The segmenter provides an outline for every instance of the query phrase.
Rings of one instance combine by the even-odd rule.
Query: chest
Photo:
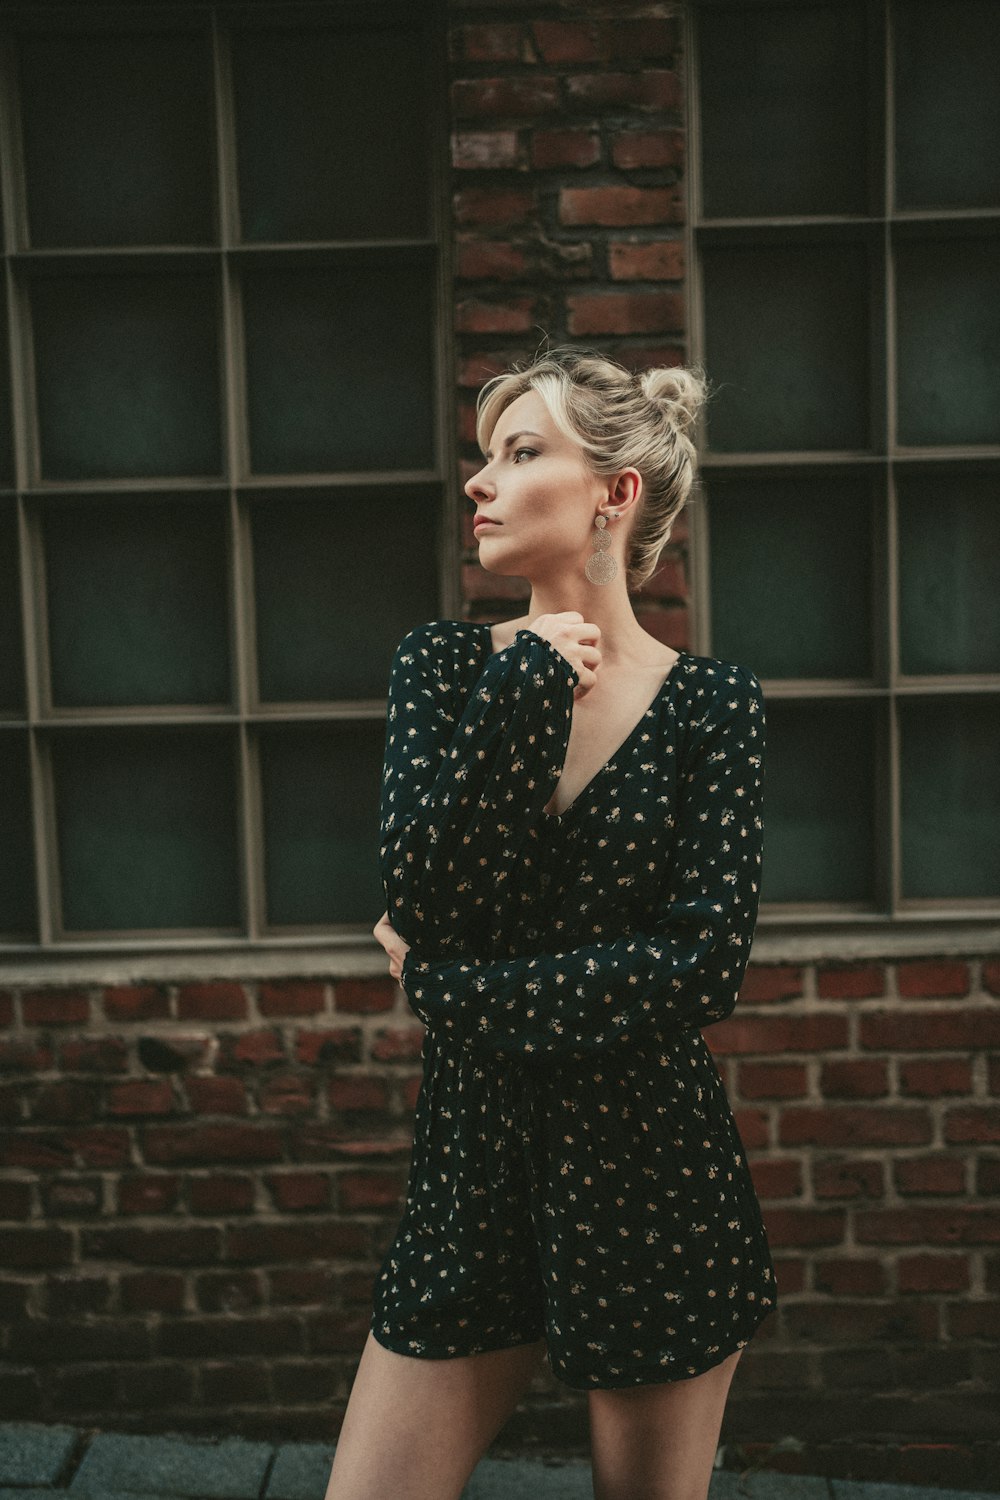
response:
[[[648,717],[662,682],[663,674],[654,672],[648,675],[632,675],[597,686],[574,703],[572,721],[562,773],[554,792],[543,811],[550,816],[562,816],[597,778],[604,773],[619,754],[629,748],[651,721]]]

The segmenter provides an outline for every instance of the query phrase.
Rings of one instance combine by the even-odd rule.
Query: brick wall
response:
[[[65,1419],[126,1428],[316,1437],[335,1435],[368,1325],[373,1274],[396,1229],[407,1173],[423,1029],[387,972],[382,978],[0,989],[0,1319],[3,1323],[0,1408],[6,1415]],[[778,1270],[780,1303],[738,1366],[722,1434],[732,1457],[802,1472],[1000,1488],[996,1407],[1000,1370],[1000,954],[989,961],[949,959],[819,965],[751,962],[737,1014],[706,1031],[753,1165]],[[636,365],[684,358],[684,123],[677,14],[671,5],[475,6],[451,0],[452,141],[460,439],[464,480],[476,465],[471,423],[477,386],[514,354],[531,353],[543,336],[592,342]],[[506,1443],[586,1448],[586,1405],[545,1373],[506,1429]],[[685,532],[678,527],[658,573],[635,602],[647,628],[671,645],[690,645]],[[466,532],[463,579],[469,615],[517,614],[525,593],[479,571]]]

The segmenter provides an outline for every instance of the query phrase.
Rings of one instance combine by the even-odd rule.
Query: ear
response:
[[[641,476],[636,468],[628,468],[620,473],[614,480],[608,491],[610,501],[619,508],[627,507],[641,499],[643,482]]]

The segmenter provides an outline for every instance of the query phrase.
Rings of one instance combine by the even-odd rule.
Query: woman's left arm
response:
[[[411,948],[402,965],[402,982],[412,1009],[429,1025],[440,1026],[492,1053],[542,1062],[567,1053],[591,1054],[647,1029],[698,1028],[728,1017],[735,1006],[747,963],[758,912],[763,852],[762,790],[764,769],[765,709],[760,680],[745,667],[728,673],[702,718],[693,724],[679,785],[679,804],[672,824],[676,840],[668,890],[649,931],[542,956],[434,963]]]

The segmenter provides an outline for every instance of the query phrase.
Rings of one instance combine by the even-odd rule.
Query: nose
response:
[[[490,497],[491,491],[482,477],[487,473],[488,465],[484,465],[464,484],[465,492],[471,500],[476,501]]]

